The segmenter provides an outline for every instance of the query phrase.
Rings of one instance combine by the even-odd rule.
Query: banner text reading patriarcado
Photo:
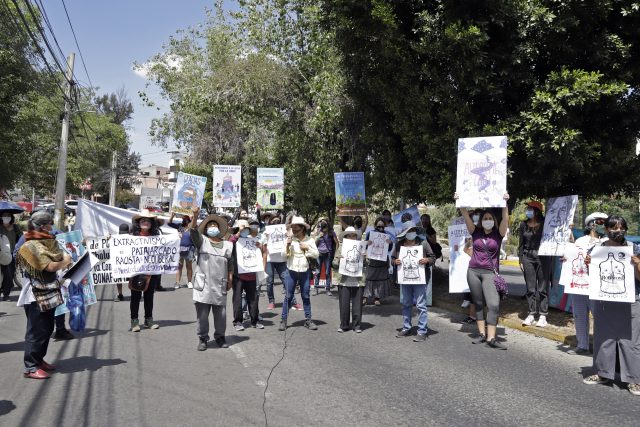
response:
[[[120,235],[112,236],[111,247],[111,259],[113,266],[113,277],[130,277],[137,274],[162,274],[176,271],[178,267],[180,239],[178,235],[144,236]]]

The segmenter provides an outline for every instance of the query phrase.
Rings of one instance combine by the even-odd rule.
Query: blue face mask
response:
[[[248,229],[243,229],[240,233],[240,237],[241,237],[245,238],[249,236],[250,232],[250,230]]]
[[[534,216],[534,211],[532,210],[526,210],[525,214],[528,219],[532,219]]]
[[[212,237],[217,237],[220,233],[219,229],[216,227],[211,227],[206,230],[206,232],[207,236]]]

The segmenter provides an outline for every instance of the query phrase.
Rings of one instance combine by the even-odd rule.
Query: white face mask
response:
[[[491,230],[494,226],[494,221],[492,220],[483,220],[482,223],[482,227],[487,230]]]
[[[415,232],[410,232],[406,233],[406,239],[411,241],[416,239],[417,235],[417,233]]]
[[[2,217],[2,220],[3,224],[9,224],[11,221],[11,217]]]

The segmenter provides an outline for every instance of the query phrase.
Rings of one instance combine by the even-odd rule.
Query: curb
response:
[[[498,324],[505,327],[518,330],[535,336],[540,337],[559,342],[568,346],[575,347],[577,343],[575,335],[568,335],[560,331],[556,331],[552,329],[554,327],[538,328],[534,326],[523,326],[520,320],[502,317],[499,317]],[[459,305],[447,302],[434,300],[432,306],[451,312],[463,314]]]
[[[500,263],[500,265],[502,265],[514,267],[519,267],[519,265],[520,265],[518,260],[501,260]]]

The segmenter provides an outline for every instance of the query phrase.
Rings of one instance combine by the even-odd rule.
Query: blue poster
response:
[[[337,215],[341,216],[362,215],[366,215],[366,200],[364,174],[363,172],[343,172],[343,173],[334,173],[336,199]]]
[[[420,216],[417,204],[403,210],[392,217],[394,227],[396,231],[396,235],[402,231],[402,222],[412,221],[417,225],[415,226],[421,227]]]
[[[176,213],[186,215],[192,215],[192,207],[201,207],[204,195],[207,178],[205,177],[179,172],[177,178],[171,210]]]

